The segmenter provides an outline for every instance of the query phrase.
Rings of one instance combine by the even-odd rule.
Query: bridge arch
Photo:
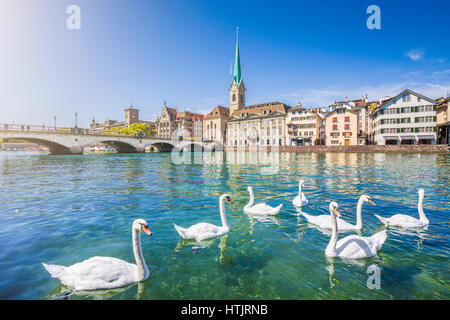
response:
[[[49,154],[72,154],[71,149],[61,144],[48,140],[36,138],[24,137],[22,137],[18,136],[20,137],[9,138],[5,138],[3,139],[12,140],[19,140],[37,144],[48,148],[49,150]]]
[[[206,150],[210,152],[214,152],[218,151],[216,152],[224,151],[224,145],[220,143],[214,143],[212,144],[207,146]]]
[[[205,148],[202,143],[194,142],[184,142],[186,143],[181,143],[177,145],[174,148],[176,149],[173,151],[184,152],[202,152],[206,149]]]
[[[118,153],[137,153],[138,151],[136,147],[128,143],[122,141],[106,140],[105,141],[101,141],[98,143],[104,143],[108,144],[112,146],[116,149]]]
[[[150,143],[144,146],[146,151],[149,146],[151,150],[151,152],[170,152],[173,150],[174,146],[173,144],[166,142],[153,142],[155,143]]]

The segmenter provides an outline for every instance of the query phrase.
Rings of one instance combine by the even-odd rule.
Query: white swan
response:
[[[229,233],[230,229],[226,218],[225,211],[225,200],[232,202],[230,198],[226,193],[219,198],[220,218],[221,216],[222,226],[218,226],[208,223],[199,223],[188,228],[183,228],[178,226],[174,224],[175,229],[182,238],[187,239],[194,239],[198,241],[203,240],[209,239],[221,236],[225,234]]]
[[[248,186],[247,191],[250,195],[250,199],[248,204],[244,207],[244,212],[248,214],[267,215],[277,215],[279,212],[282,206],[282,204],[274,208],[264,203],[261,203],[254,205],[254,197],[253,188],[250,186]]]
[[[362,229],[362,215],[361,211],[363,203],[367,202],[375,206],[375,204],[370,196],[365,195],[361,195],[358,202],[357,207],[357,217],[356,226],[340,218],[337,218],[337,222],[339,230],[358,230]],[[309,215],[303,212],[299,212],[306,218],[306,220],[310,223],[317,225],[322,228],[332,229],[332,224],[329,215],[323,215],[315,216]]]
[[[308,204],[308,200],[307,200],[305,195],[302,192],[302,187],[304,187],[304,182],[305,181],[301,180],[299,182],[299,194],[294,198],[292,202],[294,206],[299,207],[305,206]]]
[[[343,238],[338,241],[338,227],[335,215],[340,217],[340,214],[337,202],[331,202],[329,207],[332,226],[332,234],[328,245],[325,251],[325,255],[329,257],[336,257],[354,259],[364,258],[376,256],[378,250],[380,250],[387,237],[386,229],[369,237],[364,237],[356,235],[351,235]]]
[[[391,226],[407,228],[419,228],[428,225],[429,221],[424,213],[423,208],[423,199],[425,198],[424,189],[419,189],[418,192],[419,196],[418,209],[419,215],[419,219],[403,214],[398,214],[394,215],[389,218],[384,218],[378,215],[374,215],[386,226]]]
[[[69,287],[73,287],[75,291],[80,291],[102,289],[110,289],[125,286],[129,284],[146,280],[149,276],[149,271],[147,267],[142,253],[140,241],[140,232],[141,230],[150,235],[152,235],[145,220],[141,219],[136,219],[132,225],[132,236],[133,250],[136,262],[136,265],[113,257],[104,257],[96,256],[82,262],[67,267],[59,265],[48,265],[43,262],[43,265],[53,278],[59,279],[61,283]]]

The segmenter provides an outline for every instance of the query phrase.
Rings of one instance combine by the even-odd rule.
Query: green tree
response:
[[[132,123],[128,129],[127,129],[129,133],[127,134],[132,135],[142,133],[146,135],[153,135],[157,132],[155,130],[151,129],[151,127],[149,124],[145,123]]]
[[[110,128],[104,131],[104,133],[113,134],[119,134],[120,132],[123,128],[124,127],[113,127],[111,128]]]
[[[379,106],[375,103],[370,106],[370,110],[371,112],[375,110],[375,109]]]
[[[132,123],[129,128],[119,127],[115,127],[105,130],[105,133],[107,133],[125,135],[132,136],[136,135],[140,133],[144,134],[147,136],[156,134],[156,131],[152,129],[150,125],[146,123]]]

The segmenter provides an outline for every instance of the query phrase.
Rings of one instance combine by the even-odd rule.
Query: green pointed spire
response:
[[[238,27],[236,31],[237,35],[236,46],[236,51],[235,62],[233,78],[237,85],[239,86],[242,81],[242,76],[240,60],[239,48],[238,31]]]

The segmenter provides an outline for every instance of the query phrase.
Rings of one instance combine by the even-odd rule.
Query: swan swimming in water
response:
[[[222,226],[218,226],[208,223],[204,223],[204,222],[196,224],[188,228],[183,228],[174,224],[175,229],[182,238],[187,239],[194,239],[198,241],[209,239],[221,236],[225,234],[229,233],[230,229],[226,218],[225,211],[225,200],[232,203],[232,201],[227,194],[223,194],[219,199],[219,205],[221,221],[222,221]]]
[[[261,203],[254,205],[254,197],[253,188],[250,186],[248,186],[247,191],[250,195],[250,199],[248,204],[244,207],[244,212],[248,214],[263,215],[277,215],[279,212],[282,206],[282,204],[274,208],[264,203]]]
[[[364,258],[376,256],[378,250],[380,250],[387,237],[386,229],[369,237],[364,237],[356,235],[351,235],[343,238],[338,241],[338,227],[335,216],[340,217],[339,207],[337,203],[333,201],[329,205],[332,227],[332,234],[328,245],[325,251],[325,255],[329,257],[336,257],[354,259]]]
[[[301,180],[299,182],[299,193],[292,201],[294,206],[299,207],[300,207],[308,205],[308,200],[307,200],[305,195],[302,192],[302,187],[304,187],[304,182],[305,181]]]
[[[145,220],[141,219],[136,219],[132,225],[132,238],[133,248],[136,264],[132,264],[116,258],[96,256],[84,261],[70,266],[52,265],[43,264],[46,270],[50,273],[51,277],[59,279],[62,284],[74,288],[75,291],[79,291],[116,288],[128,285],[132,283],[144,281],[149,277],[149,271],[146,265],[142,252],[140,240],[140,232],[142,231],[151,236],[152,235]]]
[[[340,218],[336,219],[339,230],[362,230],[362,215],[361,211],[363,203],[366,202],[370,203],[371,205],[375,205],[371,197],[367,195],[361,195],[358,202],[357,207],[357,219],[356,226]],[[332,223],[328,215],[323,215],[315,216],[307,214],[303,212],[299,212],[306,218],[306,220],[310,223],[317,225],[322,228],[332,229]]]
[[[425,197],[424,190],[422,188],[418,190],[419,198],[418,207],[419,219],[403,214],[398,214],[394,215],[389,218],[384,218],[378,215],[375,215],[383,224],[389,227],[390,226],[408,228],[419,228],[428,225],[429,221],[426,216],[423,210],[423,201]]]

